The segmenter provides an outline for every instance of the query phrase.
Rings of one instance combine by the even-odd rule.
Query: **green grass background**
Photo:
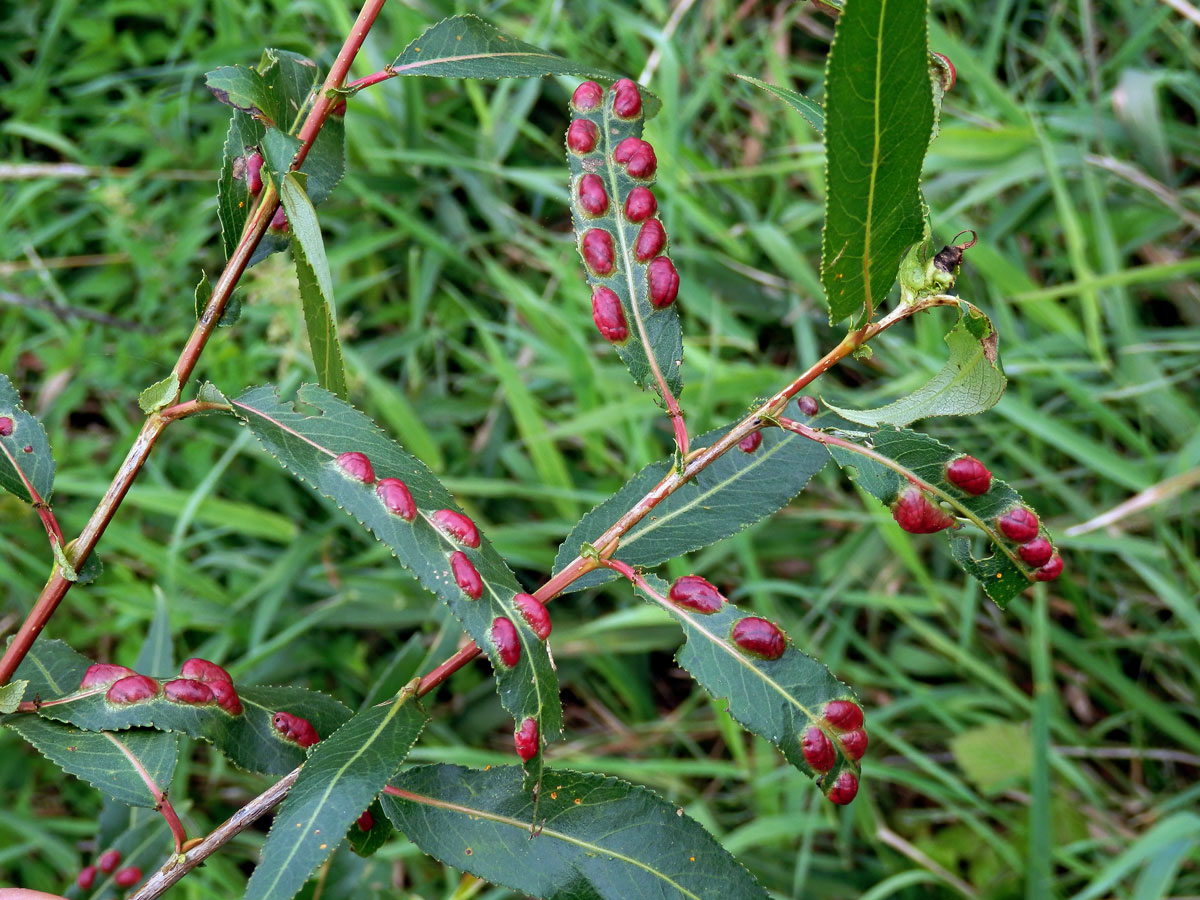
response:
[[[784,628],[863,696],[872,741],[857,802],[834,809],[764,741],[746,736],[673,666],[677,629],[622,588],[573,596],[552,605],[569,740],[550,749],[551,763],[616,774],[651,786],[707,825],[777,898],[1179,898],[1200,895],[1200,639],[1197,483],[1200,479],[1199,43],[1195,9],[1142,0],[934,0],[931,43],[959,68],[925,172],[936,240],[977,229],[958,289],[995,318],[1010,386],[1000,405],[978,419],[927,422],[931,434],[984,460],[1039,508],[1067,558],[1066,575],[998,612],[949,560],[943,541],[899,532],[885,510],[829,469],[777,518],[662,570],[702,573]],[[532,588],[575,519],[671,446],[665,421],[594,332],[567,209],[562,140],[569,80],[486,83],[400,78],[360,94],[347,113],[349,176],[321,211],[355,402],[440,473]],[[66,532],[77,534],[140,427],[137,392],[167,374],[193,321],[192,290],[201,269],[220,270],[214,184],[228,113],[202,87],[206,69],[254,62],[267,44],[330,59],[356,12],[336,0],[61,1],[5,5],[0,24],[0,361],[48,429],[59,462],[55,506]],[[521,38],[635,77],[646,72],[665,109],[645,130],[660,158],[658,195],[683,285],[685,407],[693,433],[737,417],[833,345],[817,281],[822,203],[821,144],[798,114],[727,74],[741,72],[817,94],[832,21],[806,4],[517,1],[480,8],[428,1],[387,6],[352,74],[378,70],[433,20],[472,10]],[[356,705],[413,634],[421,644],[400,665],[430,667],[460,635],[382,549],[292,481],[229,421],[204,417],[169,428],[101,544],[105,576],[70,595],[46,632],[98,658],[132,664],[162,594],[178,653],[224,660],[239,679],[308,684]],[[62,891],[94,848],[101,797],[0,732],[0,882]],[[226,389],[312,378],[291,262],[278,254],[244,278],[242,320],[213,339],[196,373]],[[835,402],[874,406],[916,387],[941,365],[948,319],[928,316],[886,334],[870,359],[840,366],[815,391]],[[455,676],[413,758],[481,764],[511,759],[509,726],[483,666]],[[341,852],[309,897],[507,897],[428,860],[399,836],[367,866]],[[0,634],[15,630],[49,571],[44,535],[27,507],[0,496]],[[265,786],[196,745],[170,788],[191,833],[202,834]],[[182,882],[171,897],[239,896],[265,832],[251,829]],[[1135,496],[1138,508],[1087,526]]]

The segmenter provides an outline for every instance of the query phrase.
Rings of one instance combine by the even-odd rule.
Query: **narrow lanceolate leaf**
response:
[[[29,503],[48,502],[52,492],[55,466],[48,439],[41,423],[24,409],[18,393],[7,376],[0,373],[0,487]]]
[[[161,800],[161,792],[169,788],[177,758],[178,736],[156,730],[134,729],[116,733],[87,731],[32,715],[19,715],[8,718],[4,724],[18,733],[41,753],[68,773],[91,783],[106,796],[126,805],[156,808]]]
[[[502,558],[484,537],[476,549],[461,543],[433,525],[433,515],[440,510],[458,510],[451,495],[425,465],[405,451],[364,414],[315,385],[303,385],[296,394],[301,410],[280,400],[273,386],[252,388],[231,403],[271,455],[319,494],[332,500],[382,540],[425,587],[442,599],[493,663],[502,702],[518,723],[531,716],[539,720],[541,736],[550,741],[560,734],[562,721],[557,682],[546,645],[536,637],[512,602],[521,589]],[[415,501],[415,515],[410,520],[386,507],[376,490],[382,479],[400,479]],[[515,666],[506,666],[491,638],[493,621],[503,616],[514,624],[520,650]],[[375,484],[365,484],[343,473],[335,459],[346,452],[364,453],[373,465]],[[456,553],[478,572],[482,594],[476,600],[460,587],[451,568]]]
[[[401,795],[385,794],[381,801],[393,823],[427,854],[490,882],[543,900],[764,900],[768,896],[749,873],[701,825],[644,787],[596,774],[547,769],[538,805],[523,789],[519,767],[493,767],[481,772],[447,764],[410,768],[391,782]],[[529,824],[536,814],[538,826],[531,837]]]
[[[1032,510],[1008,484],[993,478],[984,494],[973,495],[952,484],[946,477],[947,464],[964,455],[926,435],[904,429],[886,427],[870,433],[851,435],[849,443],[830,447],[830,453],[838,464],[852,471],[857,483],[885,504],[893,504],[903,487],[915,483],[945,509],[963,520],[958,528],[947,531],[953,557],[966,572],[979,580],[988,596],[1002,608],[1034,581],[1036,567],[1023,562],[1018,553],[1019,542],[1008,539],[998,528],[997,519],[1018,506]],[[976,557],[971,550],[972,540],[981,534],[989,545],[986,556]],[[1038,537],[1051,541],[1050,535],[1039,524]],[[978,531],[961,528],[967,524],[975,526]]]
[[[998,402],[1005,390],[1006,380],[998,353],[998,336],[989,319],[970,304],[963,303],[959,323],[944,337],[950,351],[948,362],[930,381],[908,396],[885,406],[861,411],[843,409],[830,404],[830,408],[846,419],[856,423],[876,427],[882,424],[906,425],[918,419],[949,415],[974,415],[988,410]]]
[[[827,794],[843,771],[850,771],[857,780],[860,769],[859,760],[847,754],[840,731],[825,720],[823,711],[829,702],[843,700],[858,704],[852,689],[836,679],[824,665],[796,648],[790,639],[778,659],[763,659],[740,650],[731,637],[735,625],[749,615],[728,601],[713,613],[703,613],[678,605],[667,599],[670,586],[661,579],[649,574],[645,577],[658,596],[638,588],[640,596],[668,613],[682,625],[687,641],[675,655],[678,661],[712,697],[727,700],[729,714],[748,730],[773,742],[792,765],[812,778]],[[807,760],[801,743],[815,728],[822,733],[833,753],[818,771]]]
[[[535,77],[554,75],[569,75],[613,81],[621,76],[609,71],[582,64],[507,35],[475,16],[467,14],[448,18],[430,27],[406,47],[389,68],[397,74],[481,79]],[[650,117],[656,112],[659,102],[651,95],[647,95]]]
[[[264,774],[285,774],[305,759],[305,749],[286,739],[273,725],[274,712],[287,712],[307,719],[321,737],[328,736],[351,716],[343,704],[325,695],[296,687],[247,686],[234,685],[245,711],[234,716],[213,705],[187,705],[167,700],[160,689],[155,698],[118,706],[105,701],[106,688],[79,690],[80,681],[91,662],[60,641],[38,640],[17,670],[16,677],[30,680],[25,699],[39,702],[38,715],[89,731],[121,731],[131,728],[152,728],[162,731],[182,732],[210,742],[240,767]],[[160,678],[163,682],[178,676],[167,674]]]
[[[415,699],[415,681],[390,701],[358,713],[332,735],[316,746],[280,809],[263,848],[261,859],[247,886],[245,897],[255,900],[289,900],[300,890],[312,872],[331,854],[346,833],[400,767],[428,718]]]
[[[654,183],[653,151],[622,164],[614,159],[614,150],[624,142],[639,139],[644,126],[641,114],[626,119],[614,114],[615,91],[609,88],[595,107],[585,111],[575,111],[567,142],[567,155],[571,176],[570,196],[576,238],[591,291],[582,302],[592,303],[593,315],[602,336],[614,345],[639,387],[660,390],[660,379],[675,398],[681,393],[682,332],[674,301],[679,279],[667,255],[664,226],[654,213],[632,219],[625,203],[636,188],[649,189]],[[638,259],[639,235],[656,229],[664,237],[655,252]],[[668,296],[655,295],[651,288],[652,266],[662,284],[673,275],[675,284]],[[573,136],[582,127],[596,137],[589,151],[590,138],[581,144]],[[616,313],[613,301],[619,301],[620,313]]]
[[[810,478],[828,462],[828,453],[812,441],[779,428],[764,428],[761,445],[750,454],[736,448],[724,454],[695,478],[659,504],[621,539],[619,558],[634,566],[652,566],[731,536],[782,508],[804,489]],[[670,472],[673,460],[666,459],[646,467],[616,493],[585,516],[561,544],[555,562],[555,571],[561,570],[577,556],[584,542],[593,542]],[[606,568],[592,572],[568,586],[567,591],[584,589],[613,580],[617,576]],[[711,446],[733,426],[725,426],[692,439],[695,448]],[[787,416],[801,417],[795,402],[789,406]]]
[[[822,278],[833,324],[851,315],[857,320],[868,318],[890,291],[907,248],[921,238],[923,214],[918,182],[933,123],[933,94],[928,62],[926,2],[849,2],[838,20],[826,67],[825,132],[827,195],[822,255]]]
[[[344,367],[337,331],[332,282],[316,212],[305,191],[303,174],[289,173],[283,177],[280,192],[292,235],[292,250],[296,266],[304,317],[318,380],[327,390],[343,399],[348,397]]]
[[[754,85],[783,101],[800,113],[819,134],[823,134],[824,130],[825,115],[823,106],[817,101],[793,90],[769,84],[753,77],[738,73],[733,73],[737,78]]]
[[[321,84],[323,74],[311,60],[287,51],[266,49],[256,69],[238,68],[233,96],[237,100],[224,147],[222,168],[218,183],[218,214],[222,228],[222,241],[227,256],[232,254],[241,236],[247,219],[262,194],[252,194],[247,181],[246,160],[250,154],[263,151],[268,128],[276,129],[279,138],[297,134],[311,103],[313,89]],[[307,194],[313,204],[318,205],[325,200],[344,174],[345,125],[339,117],[327,118],[300,171],[308,175]],[[269,232],[264,234],[251,260],[252,264],[288,246],[286,236]],[[209,74],[210,90],[216,84],[218,90],[228,90],[233,75],[223,69]],[[264,116],[258,117],[241,107],[263,108]],[[287,141],[275,140],[270,146],[282,147]]]

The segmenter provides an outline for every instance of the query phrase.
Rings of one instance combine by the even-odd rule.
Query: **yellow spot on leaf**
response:
[[[557,799],[557,793],[556,791],[552,791],[550,795],[552,799]]]
[[[574,798],[574,800],[573,801],[575,805],[580,805],[581,803],[581,798]]]

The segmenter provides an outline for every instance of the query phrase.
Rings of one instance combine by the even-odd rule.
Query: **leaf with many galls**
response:
[[[48,502],[52,493],[55,467],[47,436],[40,422],[25,410],[18,393],[7,376],[0,373],[0,487],[29,503]]]
[[[739,452],[727,452],[698,474],[695,479],[666,498],[621,538],[620,557],[633,566],[651,566],[729,537],[783,507],[804,489],[810,478],[828,463],[828,453],[815,442],[778,428],[767,428],[755,433],[760,439],[739,444]],[[673,459],[666,459],[647,466],[617,492],[582,518],[561,544],[555,562],[556,573],[576,558],[583,543],[594,541],[672,470]],[[615,578],[612,572],[602,569],[591,572],[564,589],[569,592],[595,586]],[[711,446],[733,426],[726,426],[693,438],[692,445],[697,448]],[[808,418],[804,410],[812,400],[804,396],[790,405],[788,414]]]
[[[697,822],[646,788],[598,774],[547,769],[540,796],[534,800],[523,787],[520,768],[509,766],[476,770],[441,764],[410,768],[391,782],[399,794],[385,793],[381,803],[394,824],[428,855],[520,894],[552,900],[766,900],[767,895],[750,873]]]
[[[621,79],[606,92],[596,82],[586,81],[573,94],[571,108],[574,116],[567,130],[566,143],[571,179],[570,195],[575,229],[591,292],[593,320],[603,338],[613,344],[639,386],[662,391],[660,380],[675,397],[681,392],[682,331],[674,305],[680,282],[675,266],[666,254],[666,232],[656,215],[657,203],[651,190],[658,161],[651,146],[640,138],[643,122],[641,89],[630,80]]]
[[[492,661],[502,702],[518,723],[533,716],[547,740],[559,736],[562,723],[557,681],[546,645],[514,601],[521,589],[502,558],[466,515],[456,509],[452,496],[423,463],[406,452],[364,414],[315,385],[303,385],[296,395],[301,410],[280,400],[273,386],[254,387],[232,402],[236,414],[250,427],[264,447],[298,478],[354,517],[385,543],[425,587],[442,599]],[[517,643],[500,646],[494,640],[493,624],[498,617],[513,622]]]
[[[907,532],[920,533],[947,530],[954,559],[968,573],[980,581],[989,597],[1002,608],[1033,581],[1051,581],[1062,572],[1062,561],[1038,519],[1014,489],[995,478],[981,461],[949,448],[929,436],[905,429],[885,428],[870,433],[848,433],[849,440],[828,447],[837,464],[854,471],[858,484],[893,509],[893,517]],[[959,518],[972,522],[992,544],[992,554],[979,559],[972,554],[970,537],[959,528]]]
[[[296,687],[233,686],[223,668],[203,660],[186,660],[179,672],[156,678],[135,673],[125,667],[92,663],[60,641],[36,641],[16,674],[32,681],[25,698],[37,702],[37,715],[92,732],[119,732],[133,728],[150,728],[166,732],[181,732],[210,742],[237,766],[260,774],[284,774],[305,760],[306,749],[280,732],[272,722],[280,711],[309,720],[318,733],[327,736],[351,716],[345,706],[328,696]],[[188,689],[177,686],[181,681],[195,682]],[[167,684],[177,684],[170,693],[164,688]]]
[[[729,714],[748,730],[773,742],[793,766],[812,777],[834,803],[849,802],[858,788],[859,760],[867,748],[866,732],[862,727],[862,713],[851,690],[816,660],[798,650],[772,621],[747,614],[723,598],[714,586],[696,576],[683,576],[671,586],[651,574],[644,577],[657,596],[638,587],[639,594],[671,615],[683,628],[687,640],[675,655],[678,661],[711,696],[727,700]]]

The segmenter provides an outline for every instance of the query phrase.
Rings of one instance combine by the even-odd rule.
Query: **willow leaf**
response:
[[[927,4],[923,2],[850,3],[839,16],[826,67],[825,92],[826,205],[822,247],[822,279],[833,324],[853,315],[856,320],[869,317],[890,291],[905,251],[923,235],[923,206],[918,183],[933,124],[933,93],[928,63]]]
[[[731,536],[782,508],[804,489],[811,477],[829,462],[826,450],[812,441],[775,427],[762,430],[762,442],[756,451],[748,454],[737,449],[726,452],[692,481],[661,502],[651,513],[630,529],[620,542],[620,558],[633,566],[652,566]],[[595,540],[670,472],[672,459],[665,459],[646,467],[612,496],[583,517],[561,544],[555,562],[555,571],[561,570],[577,556],[583,543]],[[572,584],[567,591],[580,590],[613,580],[617,576],[608,570],[595,570]],[[711,446],[733,427],[732,423],[694,438],[691,445],[696,448]],[[795,402],[788,407],[788,416],[802,417]]]
[[[873,427],[883,424],[906,425],[918,419],[950,415],[961,416],[978,414],[993,407],[1003,395],[1007,382],[998,354],[998,336],[987,317],[965,302],[959,322],[944,338],[951,352],[945,366],[924,385],[908,396],[882,407],[859,411],[845,409],[829,404],[830,408],[847,420]]]
[[[895,501],[902,487],[915,483],[959,516],[973,524],[990,544],[991,555],[976,557],[971,549],[971,535],[959,528],[947,532],[953,557],[966,572],[980,581],[987,595],[1002,608],[1032,583],[1034,568],[1023,562],[1017,554],[1017,545],[997,530],[996,519],[1018,505],[1030,508],[1015,490],[999,479],[992,478],[987,493],[973,496],[952,484],[945,478],[947,465],[963,454],[926,435],[904,429],[886,427],[876,431],[852,436],[853,440],[829,447],[830,453],[839,465],[850,470],[859,484],[876,498],[889,505]],[[1041,537],[1053,540],[1043,527]]]
[[[637,589],[642,598],[663,609],[681,624],[687,641],[676,654],[677,660],[711,696],[728,701],[728,713],[748,730],[773,742],[793,766],[811,777],[827,794],[842,771],[860,772],[859,762],[846,754],[837,731],[823,718],[823,708],[833,700],[858,701],[851,688],[836,679],[824,665],[796,648],[789,638],[782,656],[773,660],[756,658],[740,650],[729,637],[736,623],[749,615],[731,603],[725,602],[717,612],[707,614],[681,607],[666,599],[670,586],[658,577],[646,574],[645,579],[657,594]],[[813,727],[822,730],[834,750],[837,760],[825,773],[814,770],[804,758],[801,741]]]
[[[351,716],[348,709],[335,699],[319,693],[292,686],[235,686],[244,710],[234,716],[214,705],[187,705],[165,699],[161,690],[156,697],[127,705],[113,705],[105,701],[106,687],[79,690],[80,679],[90,662],[59,641],[36,642],[17,674],[32,679],[28,698],[36,693],[39,703],[37,715],[88,731],[122,731],[132,728],[151,728],[161,731],[184,733],[210,742],[240,768],[264,774],[284,774],[305,760],[305,750],[282,737],[271,722],[276,711],[288,712],[307,719],[322,737],[329,735]],[[164,681],[178,676],[167,673],[159,677]]]
[[[824,134],[825,113],[823,106],[819,102],[796,91],[770,84],[753,77],[738,73],[732,73],[738,78],[763,90],[788,104],[805,118],[818,134]]]
[[[254,69],[217,70],[221,76],[211,73],[207,76],[212,88],[214,77],[219,88],[226,91],[230,70],[239,73],[234,96],[239,102],[234,110],[224,146],[221,172],[218,179],[218,215],[222,229],[222,241],[227,258],[231,255],[241,237],[247,218],[257,202],[257,196],[250,193],[245,175],[245,160],[248,154],[262,150],[269,129],[281,135],[296,135],[310,106],[314,88],[321,83],[324,74],[312,61],[298,54],[268,47]],[[300,170],[309,177],[305,188],[313,206],[323,202],[343,176],[345,165],[345,133],[342,118],[330,116],[324,123]],[[287,237],[270,231],[265,233],[250,260],[251,265],[289,245]],[[241,107],[260,108],[264,103],[267,123]]]
[[[292,248],[310,349],[319,382],[328,390],[344,400],[348,395],[343,360],[337,331],[332,279],[315,210],[305,191],[303,174],[288,173],[282,178],[280,194],[289,221],[292,238]]]
[[[89,782],[106,795],[125,805],[157,808],[163,791],[170,785],[177,759],[178,735],[152,730],[134,729],[118,733],[86,731],[37,716],[25,714],[9,717],[4,724],[19,734],[41,753],[68,773]]]
[[[675,302],[658,309],[650,301],[648,279],[649,267],[666,254],[666,248],[643,263],[635,257],[635,248],[641,229],[659,227],[659,221],[652,216],[644,222],[631,222],[625,215],[625,200],[635,187],[652,185],[654,178],[635,178],[613,158],[613,150],[626,139],[641,137],[643,118],[623,119],[613,114],[613,92],[610,88],[594,111],[576,113],[576,120],[587,120],[596,126],[598,139],[592,152],[581,154],[568,149],[567,155],[571,176],[571,206],[577,240],[581,249],[587,233],[595,229],[610,237],[613,248],[613,267],[606,275],[585,264],[588,282],[594,292],[603,289],[612,290],[620,300],[627,337],[613,344],[639,387],[659,389],[654,372],[657,368],[671,393],[678,398],[683,386],[680,371],[683,353],[682,332]],[[592,215],[581,206],[579,188],[582,178],[599,175],[608,201],[603,215]]]
[[[18,393],[7,376],[0,373],[0,487],[29,503],[48,502],[52,494],[55,466],[46,432],[38,419],[25,410]]]
[[[330,737],[317,744],[280,809],[263,848],[261,859],[248,883],[245,896],[257,900],[289,900],[300,890],[312,872],[333,852],[342,837],[400,767],[428,718],[415,699],[415,681],[390,701],[359,712]]]
[[[647,789],[602,775],[547,768],[538,805],[524,789],[518,767],[492,767],[482,772],[451,765],[429,765],[408,769],[391,782],[403,795],[385,794],[381,801],[391,821],[428,855],[498,885],[545,900],[751,900],[768,896],[755,880],[701,825]],[[530,823],[537,814],[537,826],[531,837]]]
[[[518,723],[529,716],[538,719],[542,736],[551,741],[561,733],[561,709],[556,678],[546,645],[535,635],[513,605],[513,597],[522,590],[502,558],[485,538],[475,550],[460,544],[430,524],[432,514],[439,509],[457,509],[452,496],[424,464],[406,452],[364,414],[315,385],[303,385],[297,393],[297,402],[306,412],[280,400],[273,386],[252,388],[232,402],[235,410],[264,446],[286,468],[320,495],[332,500],[385,543],[424,586],[443,600],[493,663],[502,702]],[[377,477],[403,479],[415,501],[419,514],[410,522],[384,508],[373,487],[344,476],[334,460],[349,450],[367,454]],[[504,666],[490,637],[493,620],[503,615],[515,624],[522,649],[516,666]],[[474,601],[458,587],[451,573],[450,558],[455,551],[467,554],[483,582],[483,597]]]
[[[389,67],[396,75],[478,79],[536,77],[554,75],[568,75],[614,81],[621,76],[613,72],[577,62],[505,34],[476,16],[468,14],[448,18],[430,27],[404,49]],[[657,111],[660,102],[647,92],[647,116]]]

